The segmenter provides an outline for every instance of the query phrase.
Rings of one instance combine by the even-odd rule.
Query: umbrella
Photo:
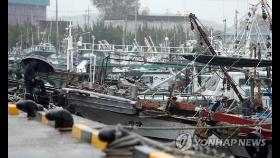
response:
[[[31,56],[27,57],[23,59],[22,59],[21,63],[22,62],[24,67],[28,65],[30,63],[35,61],[38,62],[38,68],[37,72],[45,73],[54,72],[54,68],[47,59],[41,56]]]

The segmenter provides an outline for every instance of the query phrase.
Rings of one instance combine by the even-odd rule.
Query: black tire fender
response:
[[[267,142],[266,141],[264,145],[256,146],[246,146],[246,150],[248,154],[249,154],[251,158],[265,158],[269,155],[268,154],[269,151]],[[261,133],[260,133],[256,131],[249,133],[246,137],[246,139],[264,139],[264,138]]]

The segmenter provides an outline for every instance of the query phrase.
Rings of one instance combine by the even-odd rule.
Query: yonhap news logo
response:
[[[180,135],[176,138],[175,143],[176,147],[179,149],[183,151],[187,150],[192,147],[193,142],[192,137],[193,136],[189,133],[185,133]]]
[[[198,139],[194,137],[189,133],[183,133],[178,136],[175,141],[175,144],[177,148],[183,151],[190,149],[193,146],[199,145],[201,146],[224,147],[228,147],[236,145],[240,146],[249,147],[251,146],[256,147],[265,146],[266,144],[266,140],[264,139],[223,139],[213,138],[209,138],[206,140],[202,139]]]

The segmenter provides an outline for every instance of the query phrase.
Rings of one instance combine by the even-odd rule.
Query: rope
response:
[[[8,101],[12,102],[16,102],[21,99],[22,99],[22,98],[16,95],[12,95],[8,94]]]
[[[236,128],[234,132],[231,132],[233,133],[229,135],[225,140],[229,140],[228,139],[232,138],[232,135],[233,137],[236,133],[237,132],[238,132],[240,128]]]
[[[214,55],[209,61],[207,64],[206,62],[206,65],[202,68],[200,72],[195,75],[198,76],[206,67],[206,66],[210,65],[209,64],[214,58],[215,57],[218,55]],[[192,82],[188,82],[190,83],[184,88],[184,91],[187,89],[194,80],[195,76],[191,81]],[[195,61],[198,56],[193,60]]]
[[[272,110],[265,118],[259,121],[259,123],[262,123],[266,120],[272,115]]]
[[[259,124],[243,125],[235,125],[221,126],[217,126],[201,127],[194,127],[196,126],[190,127],[137,127],[133,126],[135,127],[129,126],[122,126],[122,127],[130,129],[146,129],[163,130],[187,130],[204,129],[219,129],[236,128],[241,128],[252,127],[266,125],[271,125],[271,122],[270,124],[268,123],[261,123]]]

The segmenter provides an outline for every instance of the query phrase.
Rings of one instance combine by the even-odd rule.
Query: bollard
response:
[[[30,100],[20,100],[16,103],[16,107],[20,110],[27,113],[27,117],[30,118],[35,118],[36,116],[36,112],[39,111],[43,111],[43,106],[39,104],[36,104],[34,101]]]
[[[68,111],[64,109],[60,110],[53,110],[46,113],[46,115],[45,115],[48,120],[55,121],[55,128],[59,128],[61,130],[72,130],[72,127],[74,123],[74,120],[71,113]]]

